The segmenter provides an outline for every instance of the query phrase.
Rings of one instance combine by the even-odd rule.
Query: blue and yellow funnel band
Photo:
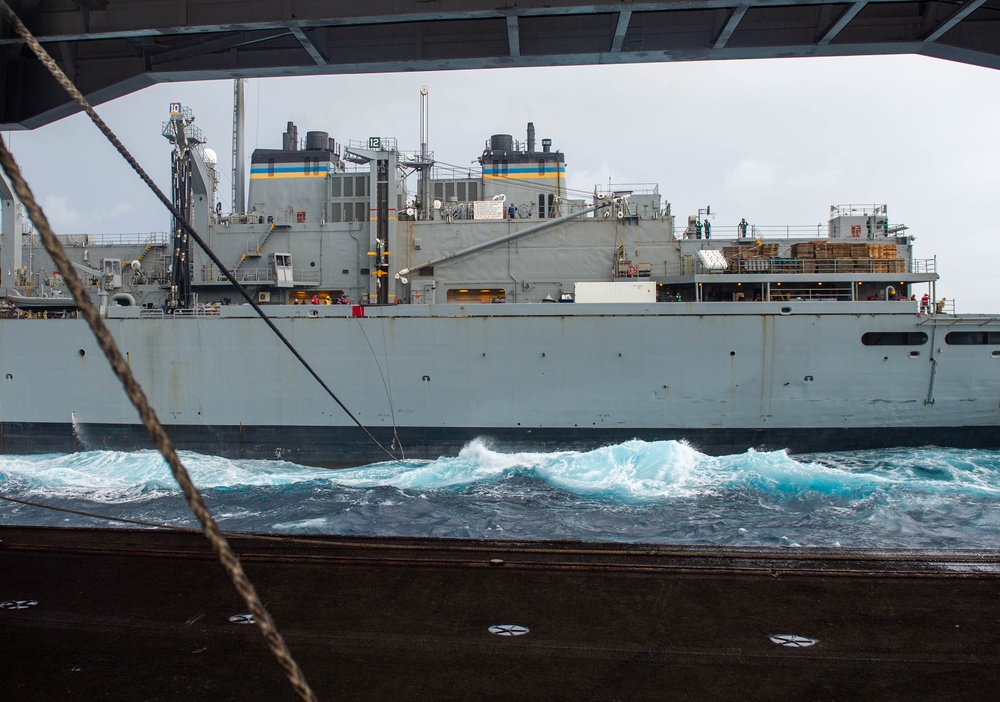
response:
[[[255,179],[278,178],[324,178],[328,175],[329,163],[324,164],[320,164],[318,173],[315,164],[311,164],[308,168],[303,165],[289,166],[279,166],[277,165],[272,168],[267,165],[255,165],[251,167],[250,178]]]

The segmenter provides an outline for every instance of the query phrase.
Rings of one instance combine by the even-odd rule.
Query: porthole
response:
[[[1000,345],[1000,332],[992,331],[955,331],[945,334],[945,343],[951,345]]]
[[[780,308],[780,313],[783,315],[790,315],[793,309],[789,306],[785,306]]]
[[[924,332],[866,332],[861,339],[862,343],[867,346],[909,346],[922,345],[927,342],[929,336]]]
[[[911,358],[916,358],[920,356],[920,352],[915,350],[911,350],[907,355]]]

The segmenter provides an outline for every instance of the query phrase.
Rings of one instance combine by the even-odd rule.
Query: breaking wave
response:
[[[763,545],[782,544],[900,547],[993,547],[1000,528],[1000,452],[933,448],[876,450],[792,456],[782,451],[745,453],[719,457],[703,454],[683,442],[645,442],[634,440],[589,451],[502,452],[477,439],[455,456],[428,461],[404,460],[335,471],[281,461],[232,459],[182,452],[182,460],[225,528],[240,531],[614,541]],[[0,457],[0,489],[5,496],[107,515],[155,520],[169,524],[192,523],[165,463],[156,452],[98,452]],[[0,524],[67,524],[66,514],[8,503],[0,504]],[[87,517],[71,517],[68,523],[94,525]]]

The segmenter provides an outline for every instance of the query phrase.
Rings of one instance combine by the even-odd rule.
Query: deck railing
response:
[[[59,235],[59,239],[66,245],[73,246],[128,246],[165,245],[170,243],[171,237],[167,232],[148,232],[144,233],[94,234],[67,234]],[[31,243],[37,243],[34,238]]]
[[[936,273],[936,259],[880,259],[858,258],[803,259],[774,257],[775,258],[757,257],[742,259],[733,259],[729,261],[729,268],[724,272],[732,274],[763,273],[812,274],[864,273]],[[697,273],[723,272],[724,271],[708,271],[699,261]]]

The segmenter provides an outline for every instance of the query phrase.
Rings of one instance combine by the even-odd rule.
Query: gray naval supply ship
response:
[[[501,448],[574,449],[631,439],[683,439],[707,453],[741,452],[750,447],[805,451],[930,444],[977,447],[1000,446],[1000,327],[996,318],[955,314],[951,302],[937,299],[935,261],[915,259],[907,227],[891,224],[885,206],[833,206],[827,228],[765,230],[745,223],[714,227],[706,210],[690,217],[681,231],[656,185],[609,186],[575,197],[566,186],[565,156],[528,126],[525,142],[504,134],[490,136],[476,168],[444,166],[426,147],[407,154],[389,137],[342,144],[314,130],[301,139],[290,122],[279,149],[257,149],[252,155],[247,199],[235,196],[236,212],[226,215],[216,203],[216,163],[188,109],[174,103],[163,133],[172,145],[173,196],[191,223],[363,426],[398,454],[424,458],[453,453],[478,436]],[[137,377],[180,447],[213,454],[343,464],[385,459],[382,452],[297,362],[204,253],[174,225],[174,233],[133,237],[84,234],[61,237]],[[4,183],[0,339],[0,450],[11,453],[134,448],[149,445],[135,414],[12,194]]]

